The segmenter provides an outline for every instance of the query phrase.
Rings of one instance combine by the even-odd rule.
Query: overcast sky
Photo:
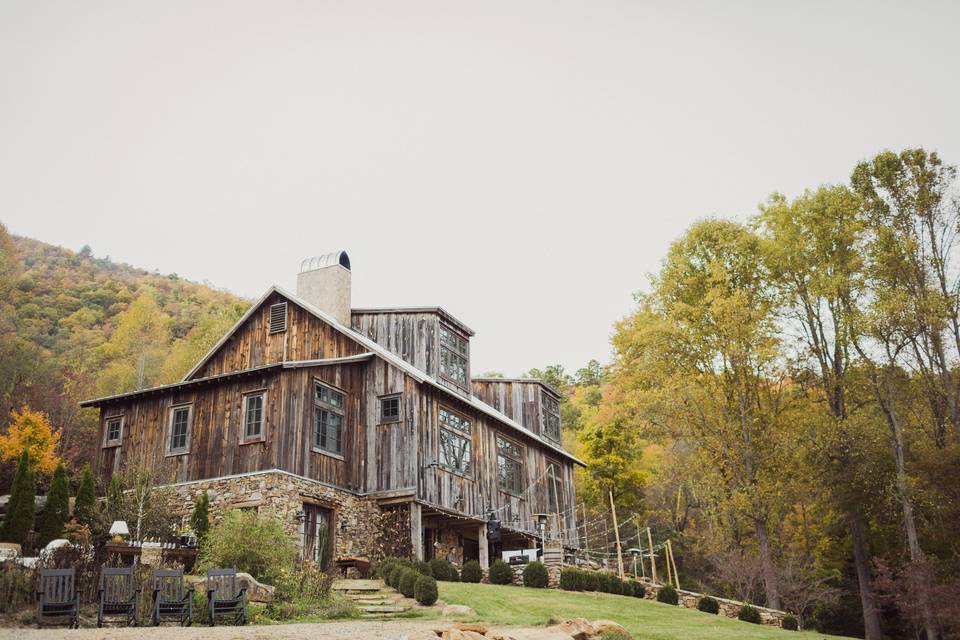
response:
[[[49,2],[0,0],[0,218],[14,233],[77,249],[88,243],[96,255],[209,283],[253,299],[274,283],[293,289],[301,258],[343,247],[352,257],[354,306],[441,305],[474,329],[473,370],[518,373],[556,361],[573,370],[592,358],[609,360],[612,324],[632,309],[632,296],[656,269],[671,242],[695,219],[711,216],[747,217],[772,190],[794,195],[806,188],[846,179],[855,162],[885,148],[923,145],[960,164],[959,3],[811,2],[700,3],[513,1],[175,2]]]

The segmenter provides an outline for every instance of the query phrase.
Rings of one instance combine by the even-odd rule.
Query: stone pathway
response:
[[[404,598],[399,592],[387,586],[381,580],[337,580],[332,586],[332,590],[339,592],[355,602],[366,618],[388,616],[407,611],[410,607],[402,603]]]

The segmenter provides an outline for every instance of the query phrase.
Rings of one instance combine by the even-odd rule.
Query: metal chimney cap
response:
[[[305,259],[301,262],[300,269],[300,273],[311,271],[327,267],[339,265],[350,271],[351,266],[349,257],[345,250],[340,250]]]

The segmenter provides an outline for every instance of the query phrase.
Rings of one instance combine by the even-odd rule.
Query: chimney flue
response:
[[[337,251],[302,260],[297,280],[297,296],[331,316],[346,326],[351,326],[351,269],[349,257],[345,251]]]

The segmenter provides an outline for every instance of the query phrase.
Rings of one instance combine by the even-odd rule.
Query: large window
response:
[[[315,387],[315,411],[314,448],[321,451],[338,455],[342,455],[343,449],[344,395],[330,387],[317,383]]]
[[[560,402],[552,396],[541,390],[541,410],[543,425],[543,434],[557,442],[561,441]]]
[[[516,443],[498,434],[496,437],[498,480],[499,487],[503,490],[511,493],[518,494],[522,492],[524,487],[523,474],[523,448]]]
[[[263,439],[264,433],[264,405],[265,393],[262,392],[248,394],[244,396],[244,422],[243,441],[258,441]]]
[[[548,460],[546,478],[547,485],[548,505],[547,505],[549,513],[562,513],[564,510],[564,496],[562,480],[559,464]]]
[[[440,376],[457,386],[466,389],[468,373],[469,345],[467,339],[441,323],[440,330]]]
[[[169,421],[167,455],[177,455],[189,452],[190,438],[190,431],[192,419],[192,405],[182,405],[171,408]]]
[[[472,445],[470,421],[444,407],[440,407],[439,414],[439,462],[442,467],[465,474],[471,473],[471,453]]]
[[[123,416],[114,416],[106,419],[106,428],[104,446],[115,446],[120,445],[122,441],[123,423]]]

